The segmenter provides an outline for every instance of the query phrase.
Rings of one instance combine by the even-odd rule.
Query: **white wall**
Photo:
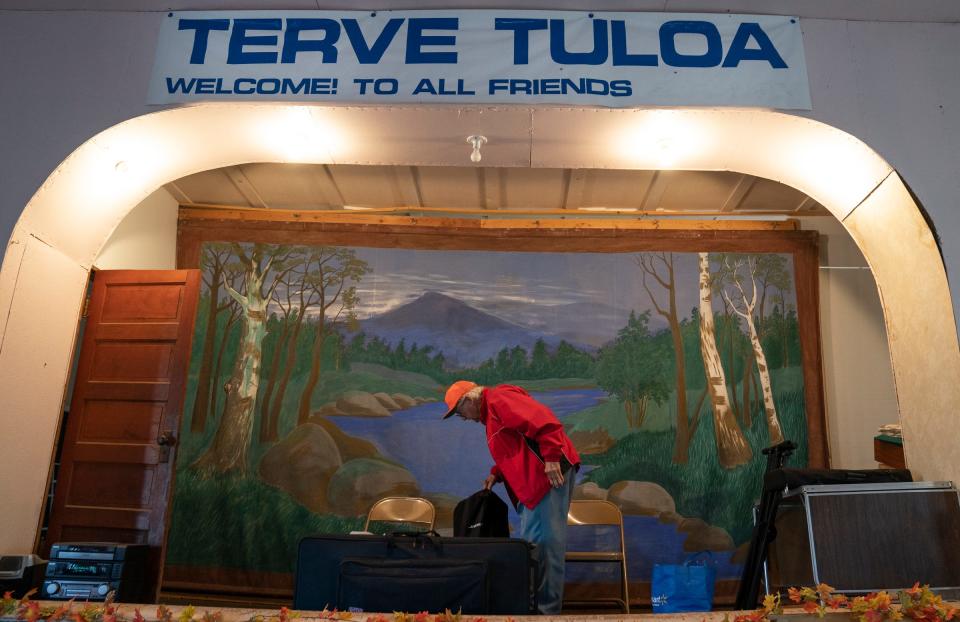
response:
[[[96,268],[103,270],[119,269],[160,270],[176,268],[176,251],[178,203],[170,193],[161,188],[137,205],[119,225],[103,247],[95,261]]]
[[[896,397],[881,304],[873,275],[851,237],[835,218],[805,218],[802,223],[803,229],[815,229],[821,233],[820,267],[820,313],[823,368],[828,434],[832,466],[836,468],[876,468],[873,452],[873,438],[882,424],[899,422]]]

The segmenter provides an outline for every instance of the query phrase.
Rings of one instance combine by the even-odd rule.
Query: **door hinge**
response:
[[[84,300],[83,309],[82,308],[81,318],[87,318],[88,316],[91,298],[87,296]]]

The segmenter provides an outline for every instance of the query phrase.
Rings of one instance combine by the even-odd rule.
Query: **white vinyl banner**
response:
[[[253,11],[173,12],[164,16],[148,101],[157,104],[220,100],[275,101],[279,100],[357,103],[555,104],[615,107],[656,106],[741,106],[795,109],[811,109],[800,24],[796,17],[748,15],[470,10],[432,11]]]

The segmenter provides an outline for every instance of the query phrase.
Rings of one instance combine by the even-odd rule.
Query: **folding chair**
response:
[[[619,563],[621,570],[621,598],[600,598],[589,601],[566,601],[579,603],[592,602],[616,602],[626,614],[630,614],[629,601],[627,568],[622,514],[618,506],[611,502],[603,500],[573,500],[568,513],[567,524],[571,526],[616,526],[619,530],[619,550],[589,551],[567,551],[565,557],[566,562]]]
[[[369,510],[364,530],[368,532],[371,521],[375,521],[399,523],[409,523],[426,525],[428,530],[432,530],[434,526],[436,513],[435,508],[429,500],[418,497],[387,497],[377,501]]]

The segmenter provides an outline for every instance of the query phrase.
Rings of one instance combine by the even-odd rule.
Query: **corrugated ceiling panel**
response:
[[[385,166],[343,165],[329,166],[333,179],[340,191],[345,205],[372,207],[395,207],[404,206],[405,202],[396,185],[393,167]]]
[[[513,209],[563,209],[566,188],[564,170],[557,169],[505,168],[500,170],[504,180],[505,188],[506,208]]]
[[[233,183],[223,169],[218,169],[194,174],[180,179],[175,182],[178,188],[187,195],[192,203],[205,204],[250,207],[251,205]]]
[[[750,191],[744,198],[739,209],[743,211],[762,210],[791,211],[800,205],[802,201],[806,198],[805,194],[789,186],[768,179],[757,179]]]
[[[421,195],[424,207],[443,208],[481,208],[480,191],[479,168],[459,167],[427,167],[418,167]]]
[[[369,207],[543,210],[584,207],[663,209],[673,211],[721,211],[732,195],[736,204],[725,208],[732,211],[775,211],[792,214],[807,196],[781,183],[728,172],[583,169],[541,169],[502,167],[464,166],[301,165],[254,163],[203,172],[177,180],[175,184],[194,203],[242,207],[263,205],[277,209],[335,209],[345,205]],[[808,199],[802,210],[806,214],[827,214],[822,207]],[[754,184],[741,198],[746,186],[736,187],[742,178]]]
[[[705,211],[718,210],[724,203],[743,175],[735,173],[721,172],[689,171],[679,175],[674,175],[672,181],[663,194],[659,203],[654,208],[661,207],[669,211]]]
[[[654,176],[654,171],[645,171],[598,170],[571,171],[572,176],[582,175],[583,179],[578,198],[576,194],[576,186],[572,187],[569,207],[580,207],[640,208]]]
[[[255,190],[269,207],[277,209],[321,209],[339,205],[338,195],[321,165],[303,164],[277,164],[255,163],[241,166],[240,168]]]

